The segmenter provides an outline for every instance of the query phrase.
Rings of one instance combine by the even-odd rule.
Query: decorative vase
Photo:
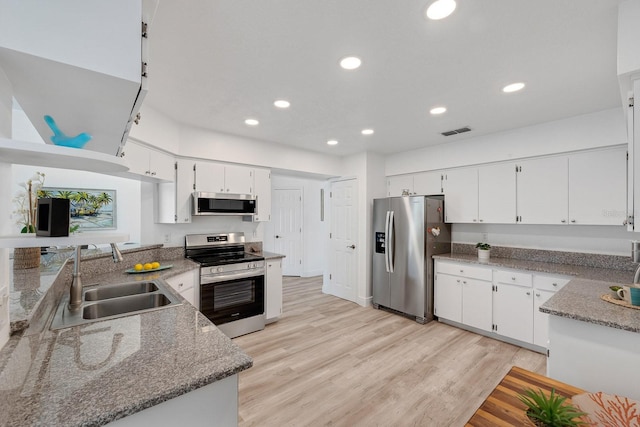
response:
[[[490,249],[478,249],[478,260],[481,261],[488,261],[490,256]]]
[[[39,267],[40,263],[40,247],[34,247],[30,248],[14,248],[13,267],[15,269],[26,269]]]

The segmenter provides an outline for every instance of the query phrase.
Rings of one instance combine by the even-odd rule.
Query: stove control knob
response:
[[[223,267],[217,267],[217,269],[216,269],[218,273],[223,272]]]

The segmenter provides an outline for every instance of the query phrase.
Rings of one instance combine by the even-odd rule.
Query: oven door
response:
[[[223,281],[216,281],[212,283],[205,283],[201,284],[200,295],[200,311],[210,320],[216,325],[220,325],[229,322],[262,314],[264,313],[264,275],[238,278],[228,278]]]

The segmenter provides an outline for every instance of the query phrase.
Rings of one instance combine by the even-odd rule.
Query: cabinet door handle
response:
[[[540,297],[540,293],[536,293],[536,297]]]
[[[572,218],[571,223],[576,223],[576,221],[577,220],[573,219]]]
[[[183,283],[179,283],[178,286],[180,288],[181,288],[185,285]]]
[[[462,273],[465,272],[461,269],[459,270],[461,274]]]
[[[552,283],[552,286],[557,287],[558,286],[557,283]]]
[[[528,291],[527,290],[526,295],[530,296],[528,295],[531,295],[531,293],[532,292]]]
[[[511,278],[513,282],[514,281],[516,280],[516,277],[513,277]]]
[[[562,223],[566,223],[566,219],[562,219],[561,222]]]

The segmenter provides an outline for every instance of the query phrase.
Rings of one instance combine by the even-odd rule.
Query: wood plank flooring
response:
[[[463,426],[488,395],[513,365],[544,374],[547,358],[540,354],[436,322],[421,325],[413,320],[381,310],[365,307],[321,293],[321,277],[305,278],[285,277],[283,285],[284,313],[278,322],[268,325],[265,330],[233,339],[254,359],[254,366],[239,375],[239,423],[241,427],[262,426]]]

